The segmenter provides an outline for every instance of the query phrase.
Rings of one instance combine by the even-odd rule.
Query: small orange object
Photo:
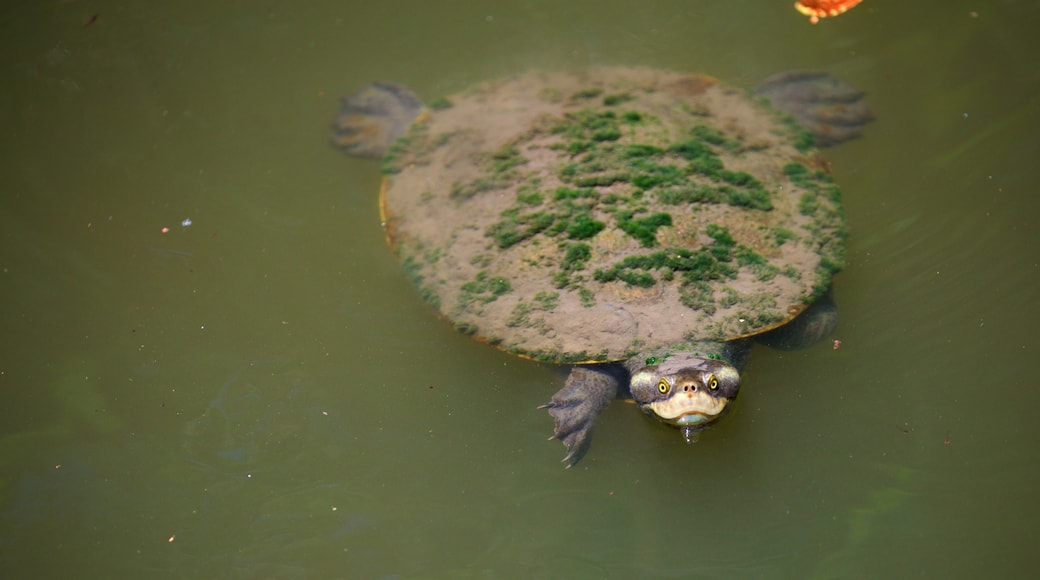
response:
[[[814,24],[818,23],[821,18],[831,17],[839,15],[859,4],[862,0],[799,0],[794,5],[799,12],[810,17],[810,22]]]

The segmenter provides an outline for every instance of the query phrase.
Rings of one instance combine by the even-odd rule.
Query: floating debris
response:
[[[799,0],[794,5],[799,12],[810,17],[810,22],[814,24],[818,23],[821,18],[831,17],[839,15],[859,4],[862,0]]]

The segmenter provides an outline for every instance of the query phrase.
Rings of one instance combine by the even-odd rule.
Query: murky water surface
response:
[[[1040,3],[1029,0],[865,1],[846,15],[812,26],[785,2],[384,2],[232,3],[76,2],[51,0],[4,8],[0,222],[0,570],[4,577],[487,578],[538,577],[1021,577],[1033,570],[1037,521],[1037,327],[1040,284],[1036,147],[1040,127],[1040,76],[1036,64]],[[327,127],[341,96],[376,78],[406,82],[428,100],[479,80],[534,68],[575,68],[591,64],[635,64],[706,72],[745,87],[781,69],[822,67],[868,90],[877,120],[862,139],[827,153],[843,191],[852,232],[847,267],[837,278],[841,349],[826,344],[790,354],[756,348],[736,411],[692,446],[624,404],[607,409],[585,462],[565,472],[542,404],[562,382],[553,369],[522,361],[462,337],[430,313],[384,246],[376,206],[377,166],[345,158],[327,145]]]

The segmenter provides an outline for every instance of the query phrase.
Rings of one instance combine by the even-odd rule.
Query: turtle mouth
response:
[[[729,400],[724,397],[715,397],[703,391],[693,392],[694,393],[682,392],[669,398],[648,403],[642,406],[645,411],[655,416],[662,421],[677,426],[688,426],[705,425],[718,419],[726,410]]]
[[[668,420],[669,423],[678,426],[689,426],[704,425],[712,422],[719,418],[719,415],[710,415],[698,412],[691,412],[674,419]]]

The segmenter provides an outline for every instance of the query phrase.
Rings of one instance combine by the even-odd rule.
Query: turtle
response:
[[[565,445],[564,466],[571,467],[587,455],[596,418],[615,399],[630,399],[649,416],[678,428],[688,443],[732,408],[753,340],[779,348],[798,348],[820,340],[834,329],[837,313],[830,289],[833,275],[843,267],[847,231],[840,193],[818,148],[859,136],[871,116],[862,92],[825,72],[795,71],[768,78],[752,93],[706,75],[634,66],[597,66],[574,71],[532,71],[483,82],[425,105],[412,89],[393,82],[375,82],[344,98],[332,126],[332,144],[350,156],[381,160],[380,218],[388,244],[424,300],[459,331],[514,355],[559,366],[567,374],[563,386],[543,407],[555,421],[552,437]]]

